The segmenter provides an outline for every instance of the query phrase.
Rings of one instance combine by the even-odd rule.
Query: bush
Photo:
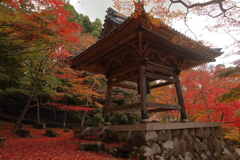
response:
[[[99,108],[98,110],[93,111],[93,116],[88,119],[87,124],[87,125],[92,127],[95,126],[103,126],[104,122],[104,120],[102,116],[102,112]]]
[[[112,124],[119,125],[124,124],[128,124],[128,120],[127,116],[123,113],[113,113],[113,114],[110,119],[110,121]]]

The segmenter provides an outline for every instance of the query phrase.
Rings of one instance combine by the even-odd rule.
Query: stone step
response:
[[[105,127],[103,126],[98,126],[96,127],[92,127],[91,131],[103,131],[101,130]]]
[[[91,136],[98,137],[99,137],[100,131],[91,131],[87,133],[87,136],[93,137]]]

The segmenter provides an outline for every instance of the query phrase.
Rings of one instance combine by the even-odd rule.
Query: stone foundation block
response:
[[[182,139],[179,140],[179,141],[180,155],[183,156],[184,156],[184,155],[186,148],[186,142]]]
[[[163,156],[155,155],[154,158],[154,160],[165,160],[165,158],[161,157]]]
[[[153,157],[153,152],[152,151],[148,146],[144,145],[142,147],[141,145],[140,151],[137,158],[141,160],[154,160]]]
[[[172,140],[171,131],[170,130],[166,130],[165,133],[165,137],[164,141],[171,141]]]
[[[220,141],[216,138],[212,141],[214,142],[212,143],[214,147],[214,154],[220,155],[218,154],[220,154],[222,149],[222,145]]]
[[[211,133],[209,127],[205,127],[207,128],[203,128],[204,133],[204,137],[207,139],[208,139]]]
[[[216,127],[214,128],[215,136],[220,139],[222,138],[222,128],[218,127]]]
[[[133,144],[138,146],[145,145],[149,146],[150,148],[152,145],[152,144],[157,142],[158,136],[156,132],[157,131],[147,131],[145,132],[134,132],[136,133],[132,134]]]
[[[194,141],[194,147],[195,151],[199,154],[201,154],[203,149],[202,150],[202,145],[201,141],[197,138],[195,138]]]
[[[172,130],[171,133],[171,137],[172,139],[176,138],[179,139],[180,135],[180,130]]]
[[[178,156],[180,153],[180,144],[178,138],[174,138],[173,141],[174,150],[173,153],[173,157],[178,157]]]
[[[185,160],[197,160],[192,154],[191,152],[185,152],[184,157]]]
[[[157,141],[158,144],[161,145],[165,139],[165,130],[161,131],[157,131],[158,138]]]
[[[154,144],[150,147],[153,153],[153,155],[160,155],[161,154],[161,150],[158,144],[154,143],[152,143]]]
[[[174,150],[174,145],[172,141],[167,141],[163,143],[162,146],[162,152],[161,156],[165,158],[166,159],[167,159],[173,154]]]
[[[200,140],[204,140],[202,139],[206,136],[204,136],[204,132],[202,128],[197,128],[193,131],[195,132],[195,137],[199,138]]]
[[[188,151],[192,153],[194,152],[194,141],[192,137],[190,136],[189,135],[186,139],[186,148],[185,146],[186,150],[187,151]]]
[[[180,130],[180,139],[186,140],[186,139],[188,135],[188,130],[187,129],[184,129]]]

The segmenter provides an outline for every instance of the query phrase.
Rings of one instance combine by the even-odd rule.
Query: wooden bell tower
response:
[[[138,17],[128,17],[122,16],[117,12],[110,8],[108,9],[101,37],[96,43],[83,52],[78,54],[70,59],[73,68],[85,70],[91,72],[105,75],[107,79],[107,91],[105,109],[105,124],[110,126],[110,113],[114,112],[133,113],[141,113],[142,123],[148,123],[148,113],[175,110],[180,110],[181,116],[181,121],[188,122],[178,74],[183,70],[201,65],[215,60],[214,58],[223,54],[217,50],[211,50],[206,47],[198,45],[194,48],[187,47],[173,42],[172,39],[178,37],[183,37],[191,43],[194,41],[171,28],[163,26],[159,27],[152,25],[149,21],[149,16],[145,13],[142,2],[137,2],[135,7]],[[130,89],[135,89],[134,86],[124,84],[123,81],[129,81],[139,84],[140,103],[114,107],[111,107],[112,99],[112,87],[120,87]],[[177,92],[178,105],[147,102],[148,87],[151,89],[164,86],[174,84]],[[164,82],[153,85],[148,84],[157,80],[164,80]]]

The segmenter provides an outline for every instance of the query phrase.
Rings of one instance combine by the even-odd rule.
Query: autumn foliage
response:
[[[240,116],[235,116],[235,114],[240,108],[240,100],[220,102],[218,97],[236,87],[239,83],[239,77],[235,77],[217,78],[217,74],[220,70],[225,69],[224,65],[219,65],[215,67],[211,67],[203,66],[196,69],[192,69],[182,72],[180,77],[182,88],[188,119],[192,122],[222,122],[225,133],[228,138],[238,139],[238,131],[240,128]],[[153,101],[156,101],[160,103],[177,104],[177,99],[174,87],[170,85],[165,87],[154,89],[152,93],[153,97]],[[171,111],[164,114],[158,114],[159,118],[159,121],[168,121],[175,122],[179,120],[179,112],[175,111]]]
[[[70,132],[63,132],[63,129],[53,129],[60,134],[60,137],[51,138],[49,137],[45,137],[44,134],[45,130],[33,129],[30,125],[25,125],[25,129],[30,131],[32,135],[32,138],[22,138],[11,132],[13,125],[14,124],[6,122],[2,129],[0,132],[0,137],[2,136],[7,137],[6,141],[4,142],[4,146],[0,148],[0,159],[13,160],[51,160],[80,160],[78,159],[87,160],[94,160],[92,159],[100,160],[104,160],[106,159],[113,160],[117,159],[105,153],[98,154],[94,152],[89,152],[78,150],[79,145],[84,142],[88,142],[89,141],[80,140],[77,138],[73,138],[73,133],[70,129]]]
[[[1,11],[0,16],[1,63],[0,66],[0,94],[1,102],[7,101],[11,105],[19,101],[15,100],[19,97],[21,103],[25,103],[25,109],[22,115],[19,119],[20,123],[28,109],[35,104],[52,106],[65,112],[71,110],[81,113],[82,125],[86,125],[84,119],[87,113],[92,113],[97,107],[101,109],[105,101],[106,81],[103,76],[72,69],[65,59],[71,56],[75,56],[75,51],[81,52],[96,42],[96,38],[87,33],[81,33],[84,29],[76,22],[72,20],[73,16],[72,13],[63,8],[67,5],[64,0],[4,0],[0,2]],[[234,76],[224,76],[218,77],[219,71],[233,71],[224,66],[208,67],[205,66],[181,72],[180,78],[188,119],[192,122],[223,122],[224,132],[228,138],[237,139],[239,135],[240,125],[240,118],[239,113],[240,107],[239,94],[239,60],[235,62],[236,68]],[[66,133],[60,129],[56,129],[62,136],[58,138],[47,138],[43,136],[44,131],[30,128],[33,138],[25,139],[18,137],[10,132],[11,125],[7,124],[0,132],[0,136],[7,137],[5,145],[0,151],[0,158],[7,159],[105,159],[110,156],[105,154],[101,155],[76,150],[81,141],[72,137],[72,132]],[[239,8],[236,2],[226,1],[230,5],[224,4],[224,6],[229,8],[221,12],[216,2],[200,9],[201,2],[191,9],[186,9],[197,15],[207,15],[211,17],[211,9],[220,11],[221,15],[217,16],[218,20],[223,18],[223,20],[216,23],[210,30],[215,30],[227,26],[228,33],[237,31],[239,20],[234,16],[234,12],[239,13]],[[187,20],[188,12],[176,11],[166,7],[166,2],[171,2],[173,5],[173,0],[159,0],[157,1],[149,0],[141,3],[147,4],[152,3],[155,5],[149,13],[149,20],[158,27],[164,23],[170,25],[174,23],[173,19],[178,20],[178,19]],[[152,90],[148,100],[154,102],[172,104],[177,104],[176,90],[170,85]],[[139,99],[137,92],[124,89],[119,89],[113,97],[113,106],[121,100],[126,104],[130,104],[138,101]],[[169,112],[159,112],[154,115],[159,122],[179,122],[180,116],[178,111],[171,111]],[[131,10],[134,6],[132,2],[137,2],[137,1],[114,0],[119,10]],[[192,48],[197,46],[195,42],[177,37],[171,41]],[[231,91],[236,91],[237,94],[231,94]],[[154,16],[162,17],[159,19],[154,18]],[[236,41],[239,47],[239,41],[237,38]],[[174,2],[184,3],[180,0]],[[189,3],[186,8],[192,5]],[[97,115],[102,118],[102,114]]]

